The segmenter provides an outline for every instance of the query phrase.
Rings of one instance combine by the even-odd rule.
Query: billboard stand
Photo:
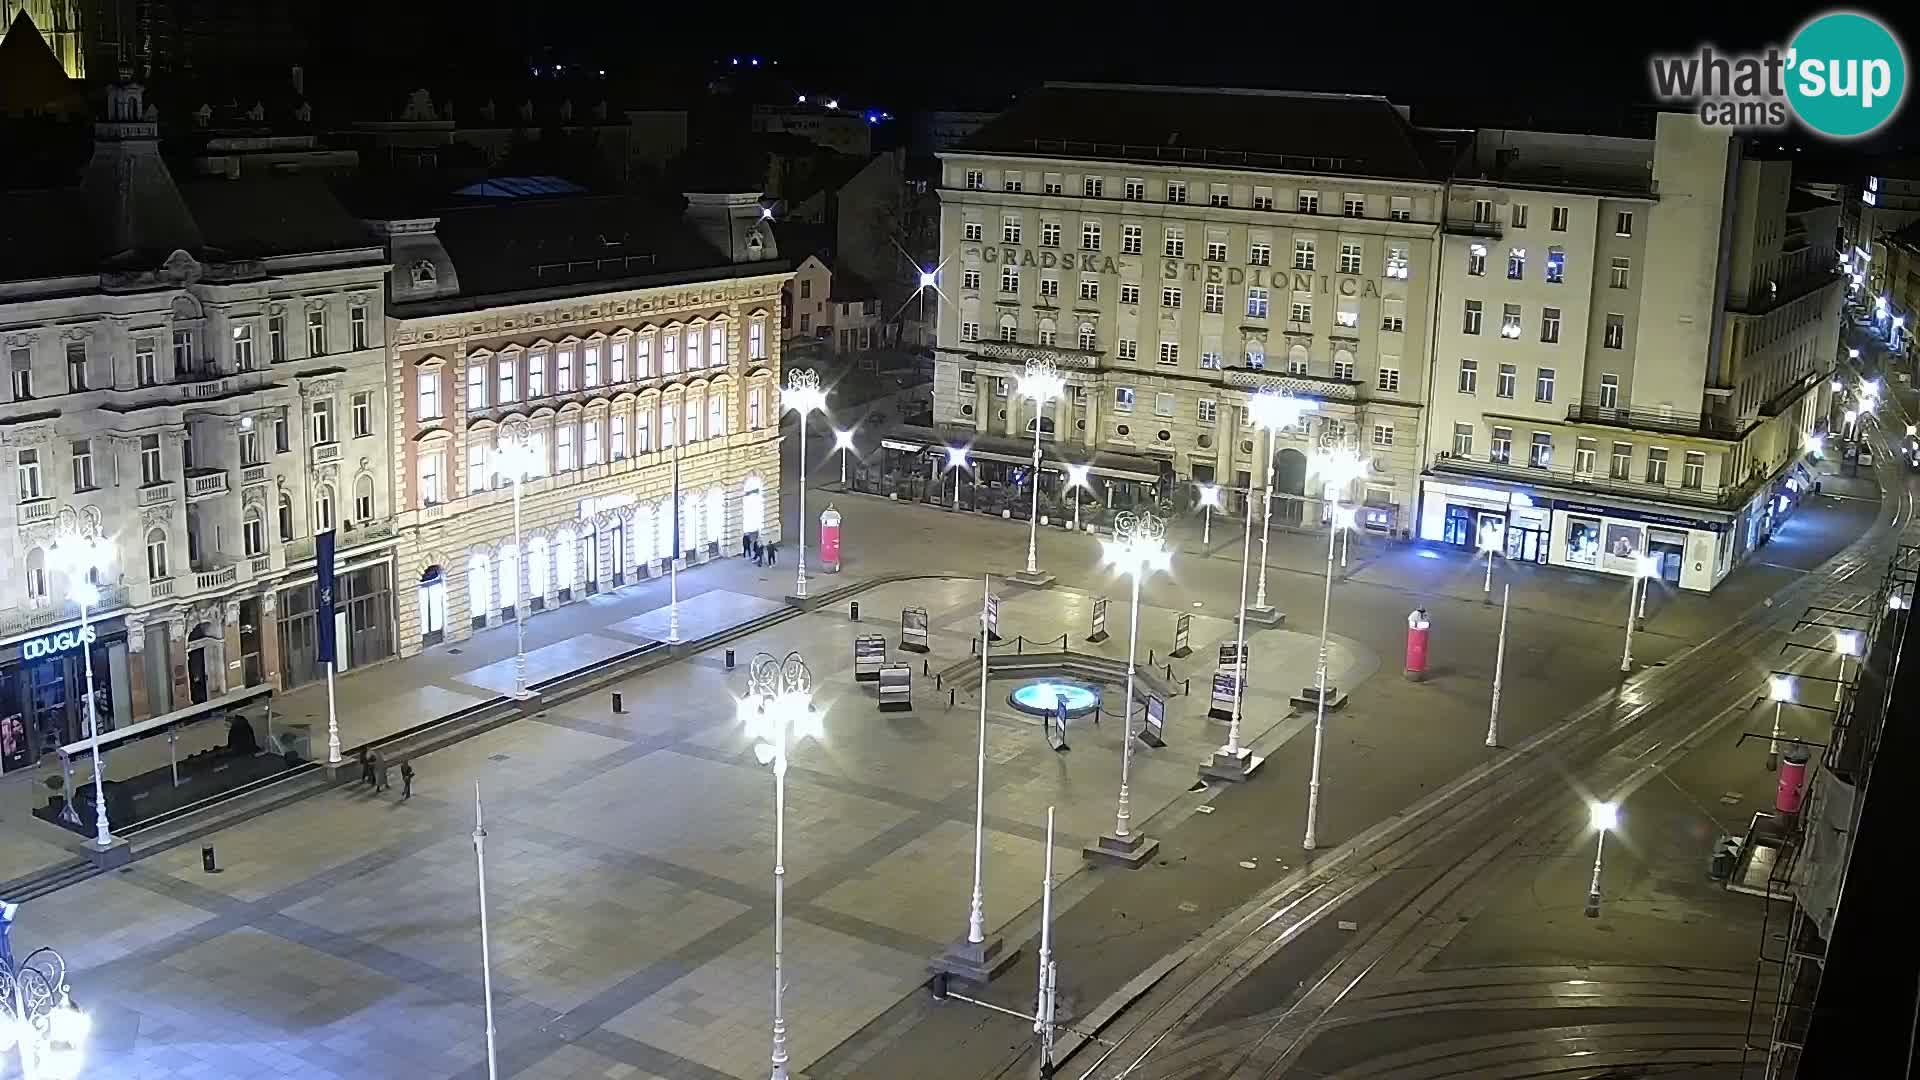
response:
[[[1086,640],[1092,643],[1101,643],[1109,639],[1107,628],[1107,614],[1109,599],[1104,596],[1094,597],[1091,610],[1090,633]]]

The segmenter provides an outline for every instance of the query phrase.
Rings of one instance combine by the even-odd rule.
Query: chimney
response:
[[[726,254],[731,262],[744,263],[775,259],[779,254],[771,226],[772,214],[761,205],[762,193],[754,192],[687,192],[686,216],[703,238],[717,250]]]

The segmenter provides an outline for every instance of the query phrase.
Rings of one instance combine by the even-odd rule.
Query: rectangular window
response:
[[[1332,372],[1335,379],[1354,381],[1355,371],[1355,366],[1352,361],[1335,359],[1332,365]]]
[[[556,471],[561,472],[571,471],[575,466],[574,452],[575,448],[575,425],[571,423],[562,423],[557,426],[556,435],[556,446],[557,460]]]
[[[157,344],[153,337],[140,337],[135,340],[134,347],[136,385],[144,387],[158,385]]]
[[[1288,354],[1287,369],[1289,374],[1305,375],[1310,373],[1310,363],[1306,352],[1304,348],[1297,352],[1290,349]]]
[[[977,322],[963,321],[961,325],[961,341],[966,342],[976,342],[980,340],[980,327]]]
[[[1174,394],[1162,392],[1155,395],[1154,414],[1158,417],[1171,417],[1174,413]]]
[[[1624,347],[1624,315],[1620,314],[1610,313],[1606,315],[1603,343],[1604,348],[1618,350]]]
[[[275,449],[275,453],[287,453],[290,449],[290,424],[287,411],[283,408],[274,415],[273,422],[273,429]]]
[[[350,307],[350,335],[351,349],[362,350],[370,347],[369,311],[365,304],[355,304]]]
[[[1040,280],[1039,293],[1040,297],[1044,299],[1057,300],[1059,295],[1059,281],[1057,277],[1045,276]]]
[[[1616,224],[1615,231],[1617,236],[1628,237],[1633,234],[1634,214],[1630,211],[1621,211],[1616,213]]]
[[[1022,235],[1022,222],[1018,217],[1008,216],[1003,218],[1003,243],[1010,244],[1020,244]]]
[[[970,169],[964,173],[964,187],[969,190],[981,190],[985,188],[984,170]]]
[[[1205,370],[1219,370],[1223,365],[1223,355],[1217,351],[1203,351],[1200,355],[1200,367]]]
[[[1526,250],[1522,248],[1510,248],[1507,276],[1509,280],[1523,280],[1525,274]]]
[[[1382,366],[1377,370],[1376,388],[1381,391],[1389,393],[1398,393],[1400,378],[1400,373],[1397,367]]]
[[[1018,327],[1009,315],[1000,327],[1000,340],[1007,342],[1018,342]]]
[[[91,441],[86,439],[71,441],[72,470],[74,491],[79,492],[91,491],[95,486],[95,479]]]
[[[1200,424],[1212,425],[1217,423],[1217,403],[1209,399],[1200,399],[1197,404],[1197,417]]]
[[[1656,447],[1649,450],[1646,471],[1646,483],[1665,485],[1667,476],[1668,450]]]
[[[1249,245],[1249,254],[1248,263],[1255,266],[1269,266],[1271,262],[1271,244],[1264,242],[1254,242]]]
[[[1551,468],[1552,450],[1552,437],[1550,433],[1542,432],[1535,432],[1532,436],[1528,463],[1531,468],[1546,469]]]
[[[1343,327],[1357,327],[1359,318],[1358,302],[1354,300],[1342,299],[1338,304],[1336,311],[1336,324]]]
[[[707,435],[710,439],[726,435],[725,410],[725,400],[719,393],[709,393],[707,400],[708,413],[707,424]]]
[[[1581,477],[1591,477],[1595,468],[1597,455],[1597,441],[1591,438],[1578,438],[1576,442],[1575,459],[1575,474]]]
[[[1392,425],[1376,423],[1372,429],[1372,442],[1375,447],[1388,448],[1394,446],[1394,429]]]
[[[421,420],[440,419],[443,415],[440,391],[441,373],[437,370],[419,372],[416,377],[418,416]]]
[[[286,319],[284,314],[272,314],[268,320],[269,363],[283,363],[287,360],[286,341]]]
[[[1247,367],[1258,370],[1265,369],[1265,357],[1264,346],[1258,343],[1253,343],[1248,346],[1245,356],[1245,363]]]
[[[1629,287],[1630,277],[1630,259],[1626,257],[1612,257],[1610,263],[1609,284],[1611,288],[1620,289],[1625,289]]]
[[[1473,444],[1474,430],[1473,425],[1466,423],[1455,423],[1454,430],[1452,452],[1456,458],[1470,458],[1473,454]]]
[[[1116,343],[1116,358],[1125,361],[1137,361],[1137,339],[1119,339]]]
[[[1492,224],[1494,220],[1494,208],[1491,200],[1475,200],[1473,211],[1473,222],[1480,224]]]
[[[1219,314],[1224,313],[1224,286],[1217,284],[1206,284],[1204,288],[1204,313]]]
[[[1209,205],[1214,207],[1225,208],[1230,206],[1230,192],[1226,185],[1214,184],[1210,186]]]
[[[627,381],[627,370],[626,361],[628,344],[626,340],[610,342],[609,349],[608,363],[609,369],[609,382],[616,385]]]
[[[467,407],[469,411],[483,409],[487,406],[487,371],[483,362],[470,361],[466,369],[467,389]]]
[[[1168,181],[1167,186],[1167,203],[1182,204],[1187,203],[1188,187],[1184,181]]]
[[[1294,257],[1293,268],[1297,270],[1310,271],[1315,268],[1315,241],[1310,238],[1296,238],[1294,244]]]
[[[518,401],[517,378],[517,359],[513,355],[499,359],[497,367],[498,390],[496,404],[504,405]]]
[[[626,457],[626,418],[624,414],[616,413],[609,418],[609,429],[608,442],[611,461],[620,461]],[[753,396],[757,406],[757,391]]]
[[[17,466],[18,496],[21,501],[36,500],[44,496],[38,449],[23,448],[18,451]]]
[[[1080,281],[1079,299],[1084,302],[1097,302],[1099,298],[1099,284],[1097,279],[1088,278]]]
[[[1227,243],[1223,240],[1211,240],[1207,241],[1205,260],[1216,262],[1225,261],[1227,257]]]
[[[1306,324],[1312,322],[1312,305],[1310,300],[1304,298],[1302,294],[1295,294],[1290,302],[1289,321],[1295,323]]]
[[[1009,192],[1022,192],[1024,185],[1024,177],[1022,173],[1008,171],[1003,174],[1003,190]]]
[[[1318,214],[1318,193],[1314,191],[1300,191],[1297,196],[1297,212],[1303,214]]]
[[[963,273],[963,288],[970,291],[977,291],[981,286],[981,274],[977,268],[966,268]]]
[[[601,383],[600,352],[598,345],[588,345],[583,348],[583,388],[590,389],[598,387]],[[718,365],[718,350],[713,350],[715,354],[709,362]],[[717,324],[711,330],[719,330]]]
[[[969,222],[963,223],[963,239],[970,242],[981,242],[984,238],[982,222]]]
[[[1518,202],[1511,204],[1511,217],[1512,227],[1518,229],[1527,227],[1527,205]]]
[[[161,443],[160,438],[157,434],[141,435],[140,442],[140,458],[142,482],[143,486],[153,486],[164,482]]]
[[[677,446],[678,416],[683,403],[669,401],[663,403],[661,410],[661,449],[670,449]]]
[[[310,356],[321,356],[327,354],[327,337],[324,310],[315,309],[307,312],[308,351]],[[176,351],[178,351],[178,340],[176,334]]]
[[[1088,221],[1082,224],[1082,250],[1095,251],[1101,250],[1102,238],[1101,226],[1098,222]]]
[[[1515,396],[1517,378],[1515,364],[1502,363],[1498,367],[1496,397],[1510,399]]]
[[[1521,337],[1521,310],[1519,304],[1503,304],[1501,337],[1512,340]]]
[[[1614,374],[1603,374],[1600,379],[1599,394],[1599,405],[1605,409],[1613,409],[1617,407],[1619,386],[1618,381],[1618,376]]]
[[[467,454],[468,469],[467,492],[472,493],[483,491],[494,485],[491,464],[491,447],[477,440],[469,443]]]
[[[310,445],[326,444],[335,441],[333,400],[329,397],[315,400],[310,403],[309,420]]]
[[[1103,177],[1087,176],[1083,178],[1083,197],[1092,198],[1098,198],[1103,197]]]
[[[1269,211],[1274,210],[1274,194],[1272,189],[1268,187],[1254,187],[1252,194],[1252,208],[1256,210]]]
[[[1616,442],[1612,444],[1610,463],[1610,478],[1618,480],[1629,480],[1631,476],[1631,463],[1633,448],[1632,444]]]
[[[680,337],[677,333],[669,332],[660,337],[662,353],[662,369],[664,374],[669,375],[677,374],[681,371],[679,350],[680,342]]]
[[[1542,403],[1551,403],[1554,398],[1556,375],[1555,368],[1537,368],[1536,375],[1536,401]]]
[[[1117,412],[1130,413],[1133,408],[1135,400],[1135,391],[1130,387],[1116,387],[1114,393],[1114,407]]]
[[[1512,429],[1507,427],[1492,427],[1488,460],[1493,463],[1506,464],[1510,463],[1511,455]]]
[[[636,453],[650,453],[654,450],[653,431],[653,410],[644,408],[636,413],[635,428]]]
[[[1463,324],[1463,333],[1471,335],[1477,335],[1481,333],[1483,310],[1482,302],[1478,300],[1467,300],[1464,305]]]
[[[368,391],[361,391],[353,394],[351,401],[351,414],[354,437],[364,437],[372,434],[372,393]]]
[[[1696,451],[1685,451],[1683,466],[1682,487],[1691,490],[1701,490],[1704,482],[1705,453]]]
[[[1177,365],[1179,361],[1179,346],[1176,342],[1161,341],[1159,351],[1159,364],[1171,366]]]
[[[575,353],[572,347],[562,347],[556,352],[555,367],[555,393],[568,393],[574,389],[574,369]],[[687,332],[688,366],[690,370],[701,366],[700,358],[701,328],[695,327]]]
[[[1365,201],[1364,196],[1353,194],[1347,194],[1343,201],[1343,216],[1350,218],[1365,218]]]
[[[635,379],[648,379],[653,377],[653,349],[654,339],[650,337],[636,338],[634,345]]]
[[[172,334],[172,346],[175,374],[183,377],[193,369],[194,349],[193,334],[191,330],[177,329]]]
[[[1565,232],[1569,228],[1570,208],[1566,206],[1553,206],[1550,217],[1550,227],[1552,231]]]
[[[1558,343],[1560,339],[1561,319],[1561,312],[1559,308],[1548,307],[1543,309],[1542,317],[1541,342],[1546,343]]]
[[[547,354],[541,350],[527,354],[527,395],[529,400],[536,399],[545,396],[547,392]]]
[[[236,371],[251,371],[254,367],[254,346],[251,325],[243,324],[231,328],[232,346],[232,358]]]
[[[1120,302],[1124,305],[1137,305],[1140,301],[1140,286],[1136,283],[1122,283],[1120,290]]]
[[[1000,292],[1004,294],[1017,293],[1019,289],[1020,274],[1016,267],[1003,267],[1000,288]]]
[[[1057,331],[1052,326],[1043,325],[1036,330],[1036,344],[1051,347],[1057,344]]]
[[[70,392],[79,392],[88,389],[86,346],[83,342],[69,342],[66,346],[67,376]]]
[[[1410,267],[1409,246],[1404,243],[1389,243],[1387,250],[1385,273],[1388,278],[1406,280],[1410,275]]]
[[[1391,198],[1389,216],[1390,220],[1402,222],[1411,221],[1411,198],[1402,196],[1395,196]]]
[[[1340,274],[1358,275],[1362,273],[1362,246],[1356,242],[1343,242],[1341,246],[1340,261]]]
[[[1164,234],[1164,253],[1167,258],[1184,258],[1184,229],[1178,226],[1166,226]]]
[[[1386,301],[1390,308],[1383,314],[1381,329],[1386,332],[1399,333],[1404,331],[1404,315],[1400,310],[1394,309],[1390,306],[1400,301]]]
[[[1138,225],[1123,225],[1123,245],[1122,254],[1139,255],[1143,253],[1143,227]]]
[[[1487,251],[1484,244],[1476,244],[1469,245],[1468,252],[1467,272],[1469,276],[1485,276]]]
[[[445,467],[444,454],[438,451],[423,453],[419,460],[420,497],[423,505],[434,505],[445,501],[444,471]],[[373,516],[373,506],[356,506],[356,516],[364,519]]]
[[[1559,247],[1549,247],[1548,252],[1545,273],[1547,283],[1556,284],[1563,283],[1564,279],[1566,257],[1564,249]]]
[[[1457,389],[1460,394],[1475,394],[1477,390],[1477,360],[1465,358],[1460,361]]]
[[[240,429],[238,438],[241,464],[246,467],[263,463],[260,452],[258,433],[251,425]]]
[[[1175,309],[1181,307],[1182,297],[1182,289],[1175,287],[1163,287],[1162,293],[1161,306],[1166,308]]]
[[[1144,180],[1134,178],[1130,178],[1125,181],[1124,192],[1124,198],[1129,201],[1144,201],[1146,188]]]
[[[1097,351],[1098,347],[1097,333],[1091,323],[1082,323],[1079,330],[1078,339],[1078,347],[1083,351]]]
[[[1269,307],[1269,294],[1267,289],[1258,287],[1250,287],[1247,291],[1247,314],[1249,318],[1255,318],[1264,319],[1268,317]]]

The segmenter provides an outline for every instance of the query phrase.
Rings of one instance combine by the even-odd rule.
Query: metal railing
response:
[[[1751,425],[1747,422],[1721,417],[1708,413],[1677,413],[1650,409],[1610,407],[1583,400],[1568,404],[1566,416],[1569,422],[1589,423],[1718,439],[1739,439]]]

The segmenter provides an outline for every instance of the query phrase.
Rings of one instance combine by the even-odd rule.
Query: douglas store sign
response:
[[[95,627],[89,626],[83,629],[69,629],[27,640],[22,645],[22,656],[24,660],[31,661],[67,652],[96,641]]]

